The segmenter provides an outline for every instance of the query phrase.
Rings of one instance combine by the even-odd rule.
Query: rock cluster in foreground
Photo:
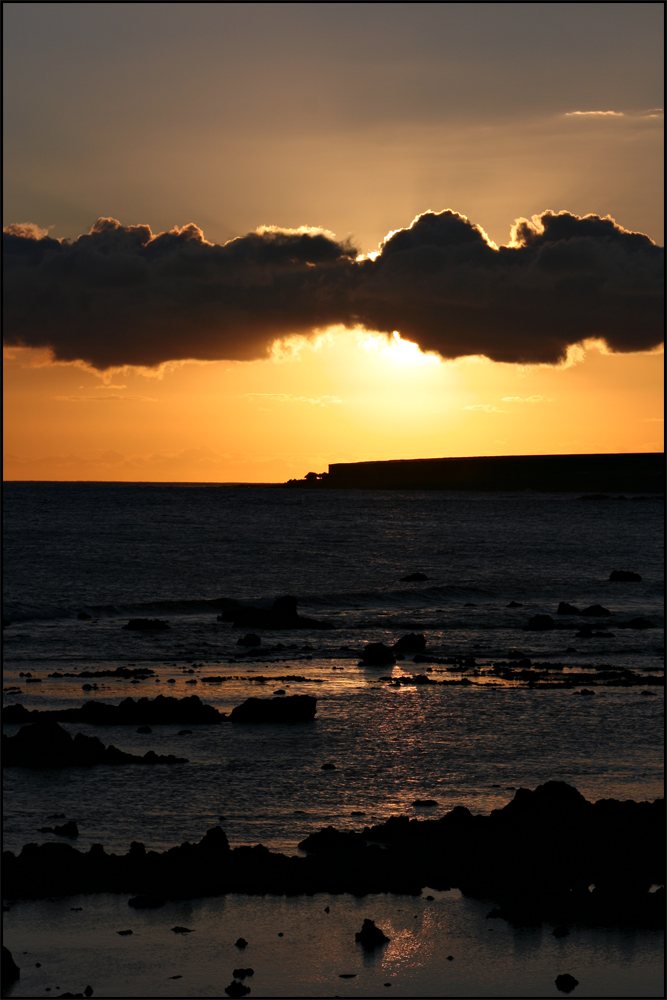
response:
[[[75,766],[112,765],[128,765],[132,764],[147,765],[188,763],[187,759],[168,755],[158,755],[152,750],[141,756],[123,752],[112,745],[106,746],[97,738],[78,733],[73,737],[53,720],[41,720],[33,724],[22,727],[16,735],[10,737],[2,735],[2,766],[9,766],[33,768],[58,768]]]
[[[3,722],[8,723],[34,722],[39,719],[100,725],[218,724],[227,717],[212,706],[203,704],[196,695],[179,699],[159,694],[155,699],[141,698],[136,701],[131,698],[125,699],[117,706],[99,701],[89,701],[79,708],[48,710],[29,710],[18,704],[9,706],[3,710]]]
[[[591,804],[574,788],[562,782],[550,782],[532,791],[520,788],[507,806],[486,816],[476,816],[459,806],[438,820],[411,820],[401,816],[359,832],[342,832],[330,827],[306,838],[300,846],[309,853],[304,857],[285,857],[262,846],[230,848],[222,828],[212,828],[198,844],[187,843],[162,853],[146,851],[142,843],[133,843],[127,855],[107,855],[100,844],[83,853],[66,844],[27,844],[17,856],[8,851],[3,858],[4,894],[10,898],[40,898],[89,892],[141,893],[151,898],[195,898],[233,892],[259,894],[351,893],[358,895],[381,892],[417,894],[427,885],[442,890],[457,886],[467,895],[496,901],[495,915],[523,925],[542,922],[655,927],[664,922],[664,888],[650,893],[651,886],[664,886],[664,801],[643,802],[604,800]]]

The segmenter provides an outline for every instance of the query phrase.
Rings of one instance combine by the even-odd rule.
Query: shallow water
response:
[[[512,929],[503,921],[485,919],[490,904],[463,898],[458,890],[439,892],[426,888],[420,897],[375,895],[357,899],[348,895],[283,898],[234,896],[167,904],[160,910],[138,911],[128,908],[126,896],[107,894],[16,904],[5,917],[5,942],[22,968],[20,981],[4,995],[18,997],[47,996],[46,989],[80,992],[89,983],[98,997],[222,997],[236,967],[253,968],[254,976],[246,981],[253,997],[562,997],[554,982],[558,975],[568,973],[580,981],[575,997],[664,997],[662,974],[663,936],[660,932],[637,933],[573,928],[568,938],[554,938],[551,924],[538,929]],[[368,916],[391,938],[389,944],[367,955],[353,937]],[[187,926],[193,933],[180,935],[170,931],[173,926]],[[244,935],[249,945],[241,951],[233,942]],[[118,936],[122,929],[133,929],[132,936]]]
[[[459,804],[481,813],[506,804],[516,789],[559,778],[577,786],[587,798],[654,799],[662,794],[663,770],[663,508],[659,499],[584,501],[574,495],[321,492],[114,484],[15,484],[5,486],[4,702],[34,708],[71,707],[88,700],[195,693],[225,713],[249,696],[306,693],[319,698],[316,721],[295,726],[188,726],[192,734],[179,737],[180,726],[155,726],[148,736],[131,727],[65,724],[69,732],[86,731],[129,752],[173,753],[190,759],[185,765],[32,771],[4,769],[5,849],[18,850],[27,842],[60,839],[37,831],[54,812],[78,821],[80,848],[101,842],[108,851],[125,852],[133,839],[159,850],[200,837],[219,821],[233,845],[258,842],[292,854],[303,837],[326,824],[355,829],[397,814],[437,816]],[[581,981],[576,996],[654,995],[655,935],[581,931],[559,943],[548,933],[511,931],[504,922],[480,923],[475,902],[438,896],[419,918],[420,935],[399,958],[394,940],[379,964],[396,981],[373,995],[377,964],[361,965],[354,980],[337,980],[336,963],[360,959],[348,938],[367,901],[336,900],[345,931],[322,942],[309,927],[314,901],[228,898],[168,906],[196,908],[198,932],[184,940],[162,932],[166,911],[137,914],[116,897],[88,897],[84,910],[99,922],[68,943],[70,906],[50,901],[13,905],[7,926],[23,951],[41,940],[63,989],[81,990],[89,968],[104,971],[107,994],[158,996],[165,956],[182,949],[185,977],[168,988],[187,996],[220,995],[237,960],[221,958],[219,929],[243,917],[256,933],[284,920],[282,953],[267,930],[264,973],[252,983],[253,996],[360,995],[442,996],[552,996],[555,974],[569,970]],[[298,597],[300,613],[330,621],[332,631],[261,632],[261,649],[240,657],[239,630],[217,619],[216,599],[224,597],[267,604],[284,592]],[[366,642],[392,643],[407,631],[425,632],[428,651],[441,658],[474,657],[474,666],[413,664],[411,655],[393,667],[363,668],[357,661]],[[600,603],[613,613],[591,624],[608,635],[584,639],[569,631],[525,632],[532,614],[554,614],[561,599],[581,606]],[[550,663],[549,686],[502,680],[492,665],[519,651],[535,663]],[[141,681],[48,676],[121,666],[147,666],[155,673]],[[117,913],[130,913],[143,935],[101,943]],[[167,620],[169,630],[152,635],[122,630],[129,617],[149,615]],[[442,920],[465,954],[465,974],[441,955]],[[645,680],[636,687],[600,682],[602,667],[628,670]],[[372,910],[391,922],[411,901],[378,896]],[[392,686],[390,681],[426,673],[431,680],[467,681],[465,685]],[[641,572],[642,583],[609,583],[612,568]],[[620,629],[617,624],[639,615],[651,620],[654,629]],[[587,981],[573,968],[555,968],[569,947]],[[417,570],[428,574],[425,583],[402,583],[400,577]],[[429,812],[411,806],[418,797],[437,800]]]

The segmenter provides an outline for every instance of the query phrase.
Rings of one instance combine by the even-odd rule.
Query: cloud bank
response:
[[[388,333],[395,332],[446,359],[478,355],[500,362],[557,364],[566,358],[568,347],[590,338],[602,340],[612,352],[648,351],[662,343],[663,250],[643,234],[628,232],[609,218],[547,212],[515,222],[508,246],[495,247],[481,228],[452,210],[419,215],[408,228],[394,231],[381,243],[379,253],[362,258],[351,244],[322,229],[264,227],[222,245],[209,243],[195,224],[154,236],[147,225],[123,226],[114,219],[99,218],[89,233],[71,242],[54,240],[33,224],[14,224],[4,230],[4,342],[8,345],[50,349],[57,361],[83,361],[100,370],[127,365],[154,366],[173,360],[251,360],[269,357],[274,341],[338,325]]]

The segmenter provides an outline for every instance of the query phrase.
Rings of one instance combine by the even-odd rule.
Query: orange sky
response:
[[[619,224],[662,243],[661,4],[356,4],[165,4],[9,4],[5,4],[7,56],[5,224],[31,221],[59,239],[86,232],[98,216],[113,216],[126,225],[149,223],[155,233],[194,221],[212,241],[222,242],[266,224],[323,226],[367,252],[375,249],[388,231],[409,225],[418,212],[451,208],[481,225],[497,244],[507,244],[512,220],[548,209],[613,216]],[[279,347],[271,361],[176,363],[157,371],[93,372],[75,364],[50,364],[44,352],[10,347],[5,356],[4,476],[9,479],[264,482],[303,476],[338,461],[459,455],[654,451],[663,449],[663,354],[607,354],[593,344],[574,351],[567,367],[521,366],[470,359],[448,362],[366,332],[338,330]]]

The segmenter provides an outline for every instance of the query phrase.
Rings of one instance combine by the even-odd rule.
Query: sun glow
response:
[[[409,367],[421,366],[425,364],[439,364],[440,360],[436,355],[423,353],[417,344],[402,338],[398,331],[394,331],[391,337],[381,334],[364,334],[359,343],[359,347],[369,352],[377,352],[402,367]]]

